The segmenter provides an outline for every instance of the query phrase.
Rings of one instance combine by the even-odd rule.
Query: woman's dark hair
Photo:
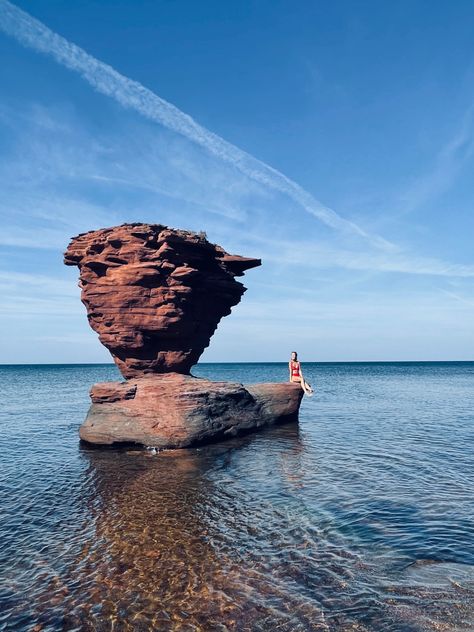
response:
[[[295,354],[295,360],[297,359],[298,355],[296,351],[292,351],[291,354]]]

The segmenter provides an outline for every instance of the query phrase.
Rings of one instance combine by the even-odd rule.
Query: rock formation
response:
[[[248,385],[224,382],[215,382],[174,373],[129,380],[125,383],[112,383],[96,384],[91,391],[92,404],[87,418],[80,430],[80,437],[88,442],[105,445],[116,443],[134,443],[161,448],[179,448],[193,446],[243,433],[274,423],[295,420],[303,392],[298,384],[271,383]]]
[[[220,321],[240,300],[246,288],[234,278],[261,264],[261,260],[228,254],[219,246],[209,243],[204,235],[153,224],[125,224],[120,226],[88,232],[73,238],[65,254],[65,264],[79,266],[81,295],[91,327],[99,334],[99,339],[109,350],[126,381],[94,385],[91,391],[92,406],[80,431],[81,438],[95,444],[132,443],[162,447],[186,447],[234,435],[276,422],[296,419],[303,392],[297,384],[261,384],[249,386],[198,379],[188,374],[198,360]]]
[[[187,374],[207,346],[221,318],[231,312],[231,307],[238,303],[246,288],[233,277],[242,275],[246,269],[261,265],[261,260],[227,254],[220,246],[209,243],[204,235],[148,224],[125,224],[121,226],[88,232],[72,239],[65,254],[65,264],[79,266],[81,295],[91,327],[99,334],[99,339],[109,350],[122,374],[127,378],[141,376],[148,373],[178,372]]]

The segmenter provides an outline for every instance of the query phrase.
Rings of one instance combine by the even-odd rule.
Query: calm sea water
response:
[[[118,379],[114,366],[1,366],[0,449],[1,522],[0,527],[0,630],[42,630],[305,631],[309,630],[362,631],[474,630],[474,363],[373,363],[369,364],[308,364],[303,368],[316,389],[315,397],[303,401],[299,422],[201,449],[157,453],[127,449],[96,450],[79,445],[77,432],[89,405],[88,390],[94,382]],[[287,380],[286,364],[216,364],[196,366],[195,375],[245,382]]]

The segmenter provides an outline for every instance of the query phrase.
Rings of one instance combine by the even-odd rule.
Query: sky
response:
[[[243,280],[248,289],[240,304],[221,322],[202,361],[285,361],[294,349],[303,361],[474,360],[474,76],[473,3],[411,0],[392,3],[374,1],[239,1],[85,0],[77,4],[62,0],[22,0],[18,5],[0,1],[0,363],[109,362],[110,356],[88,325],[77,284],[78,269],[64,266],[61,258],[70,238],[81,232],[131,221],[154,222],[207,233],[208,239],[239,255],[262,257],[262,267],[248,271]]]

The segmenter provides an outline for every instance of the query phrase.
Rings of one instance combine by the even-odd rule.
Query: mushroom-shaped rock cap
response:
[[[261,265],[261,260],[228,254],[223,248],[207,241],[205,234],[172,229],[162,225],[134,223],[87,232],[72,239],[65,253],[64,264],[78,266],[82,301],[86,307],[90,325],[99,335],[100,341],[108,348],[125,378],[136,377],[144,374],[173,372],[188,373],[207,346],[222,317],[230,314],[232,306],[238,304],[246,288],[233,277],[243,275],[245,270]]]

